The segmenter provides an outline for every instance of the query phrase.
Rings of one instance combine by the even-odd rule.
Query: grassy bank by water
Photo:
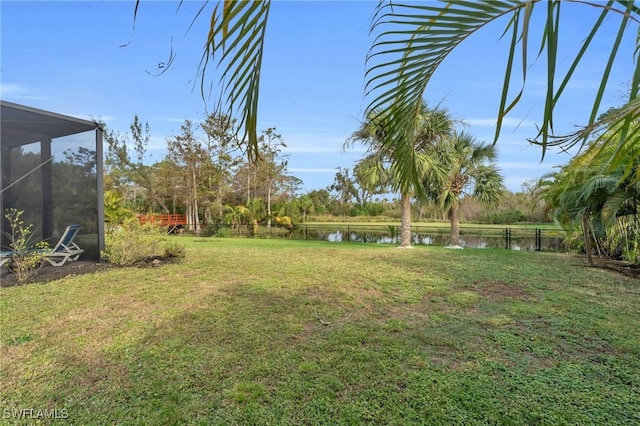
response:
[[[388,246],[273,240],[181,238],[188,251],[184,262],[153,268],[114,269],[45,283],[0,289],[2,380],[2,422],[11,424],[23,410],[63,410],[64,420],[42,420],[78,424],[622,424],[640,423],[640,283],[609,272],[585,267],[581,258],[569,255],[498,250],[448,250],[431,246],[405,250]]]

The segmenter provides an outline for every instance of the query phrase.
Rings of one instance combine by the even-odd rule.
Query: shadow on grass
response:
[[[455,298],[455,293],[434,292],[434,302],[375,304],[373,300],[349,298],[338,288],[273,288],[260,283],[234,283],[163,319],[140,326],[135,339],[106,342],[91,352],[57,352],[50,361],[58,367],[51,387],[39,397],[49,405],[64,404],[72,421],[84,424],[122,423],[135,424],[296,424],[521,423],[622,423],[637,420],[639,352],[625,352],[588,331],[575,330],[579,323],[536,315],[539,300],[519,299],[505,308],[496,307],[506,299]]]

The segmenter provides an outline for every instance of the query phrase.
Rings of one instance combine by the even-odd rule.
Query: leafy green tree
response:
[[[206,194],[203,204],[205,219],[205,223],[212,223],[214,214],[221,217],[223,213],[223,201],[229,191],[233,173],[241,161],[235,154],[239,146],[235,127],[236,121],[227,115],[216,113],[210,113],[200,125],[205,134],[206,150],[209,158],[209,162],[204,169],[205,189]]]
[[[360,205],[365,205],[371,196],[371,194],[366,186],[367,185],[360,185],[358,177],[362,177],[360,174],[353,172],[348,168],[338,167],[335,174],[333,183],[329,187],[330,191],[336,194],[336,198],[340,204],[343,207],[350,203],[354,203]]]
[[[295,176],[289,175],[285,175],[283,181],[283,194],[287,200],[291,201],[295,199],[301,190],[303,186],[304,182],[303,180]]]
[[[332,211],[333,206],[337,202],[332,198],[328,189],[322,189],[318,190],[313,190],[308,193],[309,198],[313,201],[313,211],[316,214],[323,214],[328,211]]]
[[[225,214],[224,215],[224,220],[229,226],[233,228],[237,228],[243,224],[247,224],[251,217],[251,211],[247,207],[240,205],[235,207],[226,205],[224,207]]]
[[[209,163],[209,157],[206,150],[196,136],[194,132],[193,123],[189,120],[185,120],[181,127],[181,134],[168,139],[167,142],[167,159],[175,164],[182,172],[180,178],[180,184],[184,189],[183,196],[186,207],[187,223],[187,228],[199,234],[201,230],[201,224],[199,214],[199,205],[203,191],[201,178],[205,170]]]
[[[267,227],[271,227],[273,215],[272,206],[272,199],[277,192],[286,190],[284,185],[288,180],[286,171],[288,162],[287,158],[281,154],[283,148],[287,148],[281,135],[277,133],[275,128],[269,128],[261,133],[263,134],[259,137],[260,147],[259,156],[255,165],[256,166],[260,181],[264,183],[265,191],[265,197],[267,205]]]
[[[153,167],[144,163],[144,158],[151,135],[148,123],[142,123],[136,114],[130,126],[130,132],[125,134],[108,130],[105,134],[105,140],[107,144],[107,149],[105,157],[105,189],[119,192],[125,204],[138,213],[153,210],[155,206],[159,206],[165,213],[169,213],[165,198],[157,191]]]
[[[291,193],[295,191],[301,181],[289,175],[287,170],[288,156],[281,152],[286,145],[281,135],[276,132],[275,128],[269,128],[260,134],[260,157],[254,161],[246,160],[239,165],[233,178],[232,191],[235,203],[247,205],[255,199],[261,199],[265,202],[266,211],[263,217],[254,217],[259,221],[265,220],[268,227],[274,215],[274,204],[283,202],[291,197]]]
[[[455,133],[451,137],[439,138],[431,147],[431,154],[446,172],[442,174],[431,174],[424,182],[426,193],[432,200],[437,201],[443,210],[447,212],[451,222],[451,245],[456,246],[460,244],[460,207],[462,203],[462,196],[472,196],[484,204],[491,204],[501,199],[505,190],[502,177],[499,172],[495,163],[496,159],[496,151],[494,146],[483,144],[467,133]]]
[[[186,183],[182,176],[184,172],[180,165],[176,164],[167,156],[161,161],[152,166],[153,173],[152,178],[153,187],[158,199],[161,200],[161,204],[165,213],[175,214],[184,212],[185,208],[183,196],[186,190]]]
[[[302,222],[303,222],[307,219],[307,215],[314,212],[314,204],[313,200],[309,194],[305,194],[297,198],[296,202],[300,213]]]

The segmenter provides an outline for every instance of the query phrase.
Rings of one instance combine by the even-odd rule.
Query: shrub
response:
[[[382,203],[378,202],[368,202],[363,205],[359,204],[355,205],[350,212],[350,216],[378,216],[383,214],[387,209]]]
[[[132,265],[150,259],[171,256],[170,252],[177,255],[174,257],[183,257],[184,248],[176,243],[166,243],[166,233],[163,227],[149,223],[142,224],[136,219],[127,219],[121,224],[112,228],[107,234],[105,240],[106,249],[103,253],[103,257],[109,262],[120,266]]]
[[[526,217],[521,211],[516,209],[517,210],[506,210],[494,213],[489,215],[485,217],[483,221],[493,224],[511,224],[520,222],[525,221]]]
[[[210,223],[205,226],[202,230],[201,232],[201,236],[206,237],[210,237],[215,235],[218,231],[221,228],[222,224],[218,222],[213,222],[215,223]]]
[[[174,241],[166,241],[163,245],[164,257],[183,258],[185,257],[185,246]]]
[[[215,236],[218,237],[223,238],[227,238],[232,236],[232,229],[227,227],[221,227],[216,231]]]
[[[23,281],[36,274],[38,270],[42,267],[44,259],[44,250],[48,248],[48,244],[43,241],[34,241],[34,232],[32,224],[26,225],[21,217],[24,212],[14,208],[6,209],[5,217],[9,223],[9,232],[4,234],[9,238],[9,246],[13,252],[11,262],[9,268],[17,274],[18,281]]]

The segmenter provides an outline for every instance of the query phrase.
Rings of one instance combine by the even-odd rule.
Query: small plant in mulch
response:
[[[5,217],[9,224],[9,232],[4,232],[9,240],[9,247],[11,250],[11,260],[9,264],[9,269],[16,274],[18,281],[23,282],[36,274],[42,266],[44,261],[44,251],[49,248],[48,244],[44,241],[35,241],[35,231],[32,224],[25,224],[21,217],[24,212],[13,208],[6,209]]]

